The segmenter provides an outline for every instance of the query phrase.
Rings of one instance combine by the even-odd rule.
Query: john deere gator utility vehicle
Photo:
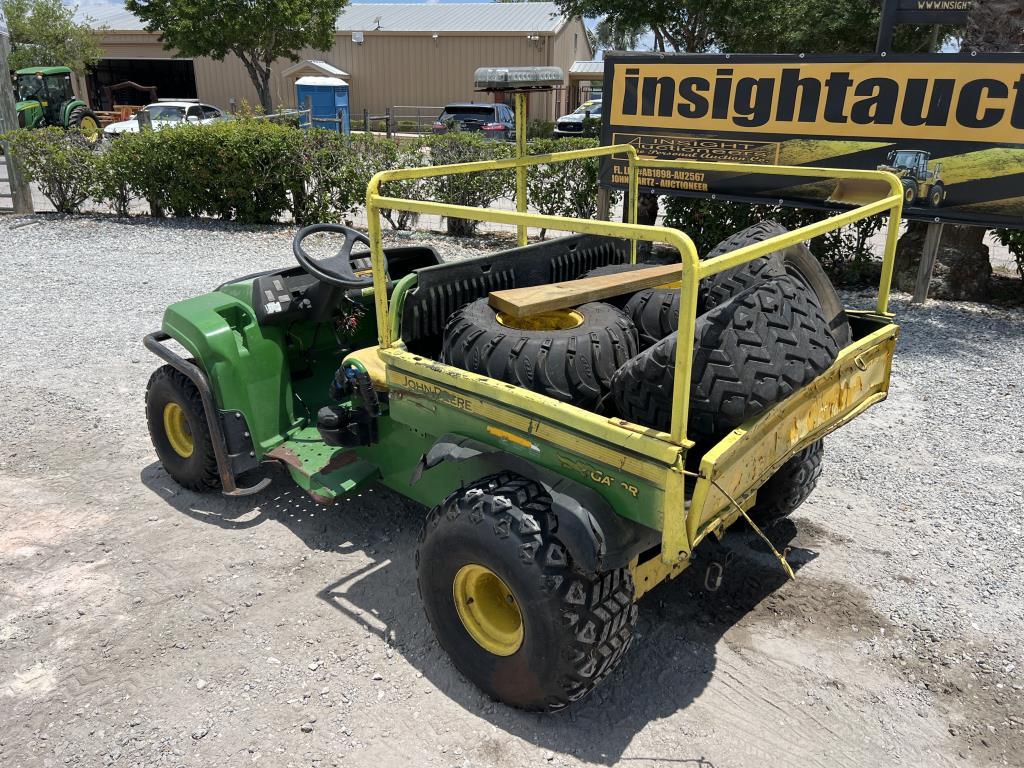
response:
[[[57,126],[65,129],[76,128],[91,141],[97,141],[101,138],[100,123],[95,114],[84,101],[75,96],[72,81],[72,71],[65,66],[24,68],[16,71],[17,107],[19,126],[25,128],[38,128],[48,126]]]
[[[819,476],[823,437],[886,397],[897,328],[886,306],[903,195],[898,178],[878,172],[639,160],[631,146],[613,146],[499,161],[387,171],[373,178],[367,193],[369,236],[332,224],[312,225],[295,234],[295,266],[240,278],[167,308],[161,330],[145,337],[145,345],[166,362],[151,378],[145,403],[156,452],[170,476],[186,488],[245,496],[267,487],[266,466],[275,462],[318,501],[327,502],[375,481],[427,506],[416,554],[419,594],[436,637],[461,672],[490,695],[517,707],[551,712],[583,697],[615,667],[632,641],[639,597],[703,557],[720,574],[714,543],[741,517],[758,527],[791,512],[810,492]],[[769,222],[736,234],[701,260],[689,236],[668,228],[617,223],[399,199],[380,192],[388,181],[519,168],[613,154],[628,158],[634,194],[639,166],[873,179],[890,189],[882,199],[791,232]],[[383,248],[380,210],[412,211],[577,234],[447,263],[429,248]],[[845,311],[803,242],[853,221],[888,212],[890,217],[882,281],[874,310]],[[634,265],[637,241],[664,242],[678,251],[681,265]],[[318,259],[309,250],[326,232],[345,239],[336,255]],[[166,343],[171,339],[188,352],[181,357]]]

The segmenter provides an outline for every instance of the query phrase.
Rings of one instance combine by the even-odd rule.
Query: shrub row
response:
[[[462,132],[424,137],[420,142],[403,145],[392,139],[370,135],[345,136],[326,130],[309,130],[257,120],[243,119],[215,124],[127,134],[94,150],[80,134],[53,128],[15,131],[6,136],[28,175],[61,213],[78,213],[88,199],[107,205],[118,215],[127,215],[133,199],[147,200],[152,216],[210,216],[247,223],[270,223],[288,214],[298,223],[342,220],[363,206],[367,185],[374,174],[386,169],[510,158],[513,146]],[[514,194],[514,172],[507,170],[387,183],[382,190],[383,194],[484,208]],[[547,166],[531,175],[532,185],[544,212],[591,217],[597,192],[597,161],[577,161],[563,166]],[[534,153],[596,145],[595,141],[567,141],[554,145],[549,139],[530,149]],[[384,215],[394,228],[406,229],[415,223],[414,215],[386,210]],[[465,235],[475,232],[476,222],[447,219],[450,234]]]
[[[510,158],[513,147],[462,132],[427,137],[411,145],[372,135],[345,136],[326,130],[301,130],[294,126],[246,119],[205,126],[184,126],[170,130],[128,134],[95,151],[79,134],[54,128],[14,132],[6,136],[27,172],[60,213],[76,213],[90,199],[108,205],[116,214],[127,215],[133,199],[145,199],[153,216],[212,216],[248,223],[269,223],[289,214],[298,224],[345,220],[363,205],[368,182],[376,172],[387,169]],[[773,218],[791,229],[819,220],[821,212],[773,206],[757,206],[681,198],[665,198],[665,224],[690,233],[702,254],[727,236],[764,218]],[[598,161],[590,159],[530,167],[526,178],[530,202],[540,213],[588,219],[596,216]],[[386,195],[487,208],[500,199],[514,197],[514,172],[507,170],[387,183],[381,191]],[[838,284],[858,284],[876,279],[878,266],[870,241],[885,223],[879,216],[818,238],[811,247]],[[594,139],[537,139],[530,142],[531,155],[596,146]],[[1024,236],[1004,229],[996,234],[1011,249],[1024,273]],[[416,224],[415,214],[384,210],[384,215],[394,229],[408,229]],[[476,231],[476,222],[450,218],[445,221],[449,234],[468,235]]]
[[[693,239],[699,254],[705,254],[719,242],[734,233],[765,219],[774,219],[790,230],[822,220],[822,211],[773,205],[755,205],[678,197],[665,199],[664,224],[686,231]],[[873,216],[837,230],[832,231],[811,241],[810,247],[836,285],[862,285],[877,281],[880,273],[880,263],[875,255],[871,240],[886,224],[885,217]]]

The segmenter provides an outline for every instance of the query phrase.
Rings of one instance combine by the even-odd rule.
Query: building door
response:
[[[141,105],[150,102],[149,92],[145,90],[127,89],[116,91],[113,98],[104,97],[104,87],[130,81],[146,88],[156,87],[157,98],[170,99],[194,99],[198,97],[193,60],[177,59],[102,59],[88,71],[87,80],[90,102],[95,109],[110,110],[116,105],[106,102],[116,100],[121,104]]]

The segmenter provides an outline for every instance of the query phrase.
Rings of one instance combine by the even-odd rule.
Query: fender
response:
[[[578,482],[495,447],[464,436],[449,433],[438,438],[416,466],[410,479],[410,485],[415,484],[426,471],[446,461],[459,462],[477,458],[491,472],[510,470],[541,484],[552,499],[552,509],[558,520],[558,534],[575,562],[586,571],[599,572],[625,567],[638,554],[660,544],[661,532],[621,517],[597,492]]]
[[[80,99],[74,98],[65,103],[61,111],[61,124],[66,127],[68,126],[71,113],[75,109],[79,107],[87,107],[86,103]]]

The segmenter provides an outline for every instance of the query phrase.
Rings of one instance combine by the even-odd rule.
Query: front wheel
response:
[[[945,196],[943,183],[937,183],[932,186],[929,195],[929,200],[931,207],[935,208],[940,207]]]
[[[912,181],[908,181],[903,183],[903,193],[904,205],[908,206],[912,205],[916,202],[917,194],[916,184]]]
[[[85,138],[92,143],[98,142],[102,137],[100,122],[97,116],[91,110],[84,106],[79,106],[72,110],[68,119],[68,128],[75,128],[79,129]]]
[[[182,373],[169,365],[165,365],[153,372],[146,390],[146,415],[152,442],[163,467],[178,484],[192,491],[209,491],[221,487],[215,454],[200,394],[194,383]]]
[[[556,535],[557,523],[547,492],[538,483],[510,473],[491,476],[450,495],[427,516],[416,553],[419,591],[427,617],[439,642],[461,673],[489,695],[507,704],[532,711],[556,711],[585,696],[617,666],[631,642],[637,617],[632,579],[627,568],[600,573],[581,573]]]

